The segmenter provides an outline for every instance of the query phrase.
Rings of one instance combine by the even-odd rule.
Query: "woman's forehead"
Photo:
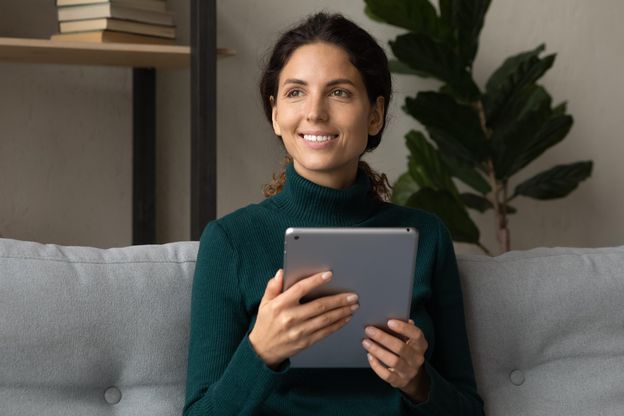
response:
[[[363,85],[361,75],[356,67],[352,64],[348,53],[342,48],[336,45],[324,42],[318,42],[301,46],[295,49],[280,72],[280,86],[287,80],[297,79],[307,82],[320,82],[325,81],[329,82],[338,79],[347,79],[357,86]]]

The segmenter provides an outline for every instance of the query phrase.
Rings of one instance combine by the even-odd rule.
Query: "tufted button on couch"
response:
[[[165,416],[181,414],[184,398],[191,287],[198,244],[194,242],[106,249],[73,247],[0,239],[0,415],[5,416],[109,416]],[[546,248],[513,252],[494,258],[482,256],[458,256],[468,330],[478,385],[489,416],[565,415],[570,416],[624,416],[624,247],[595,249]]]

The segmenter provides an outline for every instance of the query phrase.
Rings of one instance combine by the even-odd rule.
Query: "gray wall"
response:
[[[4,237],[49,242],[106,247],[131,243],[131,101],[131,70],[118,68],[23,65],[0,62],[0,232]],[[592,247],[623,244],[624,226],[620,212],[624,211],[624,195],[616,191],[624,172],[620,159],[624,146],[617,122],[624,95],[624,85],[618,77],[624,62],[624,30],[616,19],[624,14],[624,3],[616,0],[589,2],[578,0],[524,1],[494,0],[488,14],[475,67],[477,80],[482,86],[490,73],[508,56],[547,43],[547,52],[558,52],[556,64],[542,81],[557,102],[565,99],[576,122],[569,136],[515,178],[511,185],[556,164],[592,158],[595,163],[594,176],[566,199],[548,202],[519,199],[515,204],[520,213],[510,219],[513,249],[560,245]],[[261,187],[270,177],[281,158],[281,150],[264,119],[256,93],[259,64],[280,31],[306,14],[322,9],[341,12],[366,28],[387,48],[387,41],[400,32],[392,27],[371,22],[363,15],[363,2],[352,0],[332,1],[218,0],[218,44],[238,50],[237,56],[218,59],[218,212],[220,216],[262,198]],[[158,72],[158,241],[163,242],[189,239],[189,75],[187,70]],[[419,126],[399,109],[405,97],[419,90],[437,87],[435,82],[397,75],[394,101],[390,107],[391,119],[380,148],[367,159],[393,180],[406,169],[406,152],[402,135]],[[55,31],[55,8],[49,0],[0,1],[0,36],[47,37]],[[180,44],[188,42],[188,0],[169,0],[170,9],[176,10]],[[472,215],[482,229],[485,244],[496,250],[492,218],[488,215]],[[458,245],[459,252],[475,251],[471,247]]]

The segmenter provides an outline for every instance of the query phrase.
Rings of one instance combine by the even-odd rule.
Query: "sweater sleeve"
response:
[[[484,415],[482,398],[478,395],[466,332],[463,302],[457,263],[451,239],[448,231],[442,223],[438,221],[438,238],[432,285],[432,297],[430,312],[434,327],[435,339],[435,347],[430,359],[425,362],[424,367],[430,381],[429,399],[421,403],[416,403],[402,393],[408,414],[434,416],[480,416]]]
[[[237,265],[238,261],[236,253],[221,226],[216,222],[210,222],[201,236],[192,289],[191,315],[186,392],[186,399],[183,416],[234,415],[252,414],[274,389],[289,365],[288,359],[275,371],[268,367],[254,351],[248,339],[250,319],[243,305],[238,283]]]

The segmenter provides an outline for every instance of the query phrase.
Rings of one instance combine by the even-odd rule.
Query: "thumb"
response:
[[[283,281],[283,269],[279,269],[273,278],[268,281],[263,298],[263,300],[269,301],[275,298],[282,293]]]

